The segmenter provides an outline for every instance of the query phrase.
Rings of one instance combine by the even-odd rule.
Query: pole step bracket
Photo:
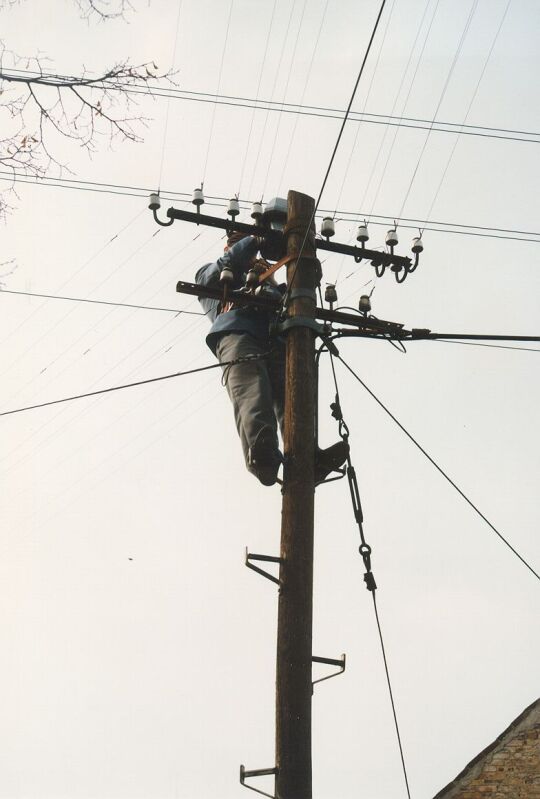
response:
[[[339,667],[338,671],[312,681],[312,688],[317,683],[324,681],[342,674],[345,670],[346,666],[346,655],[343,653],[340,659],[336,659],[314,656],[312,656],[312,662],[335,666]]]
[[[249,553],[248,549],[246,546],[245,555],[245,565],[259,574],[270,580],[279,586],[282,584],[277,577],[252,563],[251,561],[268,562],[281,564],[283,560],[279,557]]]
[[[253,787],[253,786],[246,784],[245,780],[254,777],[277,775],[278,771],[276,767],[272,768],[252,770],[246,770],[244,765],[240,765],[240,781],[241,785],[249,789],[272,799],[275,799],[274,795]]]

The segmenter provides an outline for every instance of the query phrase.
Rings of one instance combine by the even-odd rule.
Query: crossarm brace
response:
[[[242,764],[240,767],[240,781],[241,785],[247,788],[271,799],[275,799],[274,795],[265,792],[250,785],[246,784],[245,779],[253,777],[277,775],[277,768],[273,768],[252,770],[247,771]]]
[[[328,665],[338,666],[339,670],[321,678],[312,681],[312,687],[317,683],[324,681],[342,674],[345,670],[346,666],[346,656],[344,653],[340,659],[334,659],[316,656],[312,656],[312,662],[325,664]]]
[[[281,564],[282,559],[279,557],[249,553],[248,549],[246,546],[245,555],[245,565],[262,576],[279,585],[281,585],[280,580],[275,576],[259,567],[254,565],[251,561],[268,562]]]

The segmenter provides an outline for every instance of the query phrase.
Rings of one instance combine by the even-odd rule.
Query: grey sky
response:
[[[281,494],[258,485],[245,471],[227,397],[217,371],[3,418],[0,691],[0,799],[227,799],[241,795],[237,769],[273,766],[276,596],[273,586],[243,567],[243,551],[278,554]],[[358,477],[413,799],[429,799],[538,695],[538,583],[343,369],[337,373]],[[531,352],[414,341],[405,356],[383,342],[349,341],[340,344],[341,354],[524,557],[538,569],[537,450],[538,355]],[[177,279],[192,279],[197,266],[220,255],[220,233],[179,224],[157,229],[143,198],[21,184],[3,234],[2,259],[17,257],[17,270],[1,280],[8,289],[198,310],[196,302],[174,293]],[[316,687],[314,699],[314,792],[317,797],[400,799],[405,792],[370,598],[364,587],[357,534],[344,481],[317,490],[314,655],[349,658],[344,676]],[[204,179],[207,195],[266,199],[292,188],[317,196],[340,121],[274,114],[256,111],[248,150],[251,110],[217,106],[210,140],[213,105],[172,100],[163,151],[167,101],[142,97],[138,112],[150,118],[143,145],[103,145],[90,160],[77,146],[59,145],[71,170],[83,180],[188,193]],[[206,321],[198,317],[2,295],[2,410],[212,363],[205,341]],[[539,244],[426,231],[421,268],[399,287],[389,274],[375,282],[372,269],[331,255],[323,264],[325,282],[337,278],[340,303],[350,305],[374,285],[373,312],[379,317],[438,331],[538,334]],[[309,66],[325,2],[307,0],[298,43],[293,51],[304,1],[278,0],[258,98],[345,108],[380,4],[330,0],[309,76]],[[47,54],[51,70],[76,75],[83,65],[96,72],[123,58],[169,67],[175,47],[176,2],[136,2],[127,22],[85,23],[72,2],[27,2],[0,11],[5,45],[22,55]],[[433,220],[529,231],[538,230],[536,144],[462,136],[429,217]],[[401,128],[375,201],[377,187],[396,128],[389,128],[363,207],[359,207],[386,127],[363,124],[349,124],[320,207],[361,212],[398,216],[427,133]],[[538,4],[513,0],[468,117],[467,123],[538,132]],[[437,10],[404,115],[433,119],[472,1],[431,0],[394,114],[401,110],[430,19]],[[425,7],[425,0],[389,1],[354,109],[390,114]],[[214,0],[183,0],[174,66],[181,89],[216,93],[229,4]],[[235,0],[219,93],[255,98],[273,4]],[[479,0],[437,118],[462,123],[508,0]],[[425,221],[456,136],[432,132],[402,215]],[[330,445],[338,433],[327,407],[334,397],[327,363],[321,382],[321,441]],[[371,246],[383,245],[386,228],[370,225]],[[335,239],[348,242],[355,225],[341,221]],[[414,230],[400,229],[400,252],[407,253]]]

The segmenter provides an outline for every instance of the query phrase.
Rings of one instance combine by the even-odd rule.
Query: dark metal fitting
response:
[[[151,209],[153,210],[152,211],[155,222],[162,226],[168,226],[172,225],[174,221],[174,217],[170,217],[168,222],[163,222],[158,218],[157,214],[157,210],[155,207]],[[167,215],[169,216],[169,214],[167,211]]]
[[[246,784],[245,779],[253,777],[277,775],[278,771],[276,767],[267,769],[247,770],[242,764],[240,767],[240,784],[245,787],[271,799],[275,799],[274,795],[270,794]]]
[[[330,353],[336,357],[339,357],[339,351],[337,347],[333,342],[332,339],[322,333],[321,332],[320,336],[327,349]]]
[[[249,553],[247,546],[245,552],[245,565],[259,574],[273,582],[279,586],[282,584],[279,579],[270,573],[254,565],[249,561],[269,562],[281,564],[283,560],[279,557]]]
[[[430,333],[431,331],[428,329],[423,329],[413,328],[411,331],[411,338],[416,339],[426,338]]]
[[[404,268],[401,273],[402,267],[398,264],[394,264],[390,267],[394,274],[396,281],[400,284],[404,282],[407,277],[409,273],[408,268]],[[400,278],[400,273],[402,274]]]
[[[289,297],[291,301],[298,298],[305,298],[310,299],[316,302],[316,293],[315,289],[303,288],[293,288],[289,293]]]
[[[377,589],[377,587],[373,573],[369,570],[364,576],[364,582],[366,583],[366,587],[368,591],[373,592]]]
[[[415,271],[419,263],[420,253],[416,251],[415,256],[414,264],[409,265],[408,270],[409,273]]]
[[[321,334],[323,329],[321,324],[320,324],[310,317],[300,316],[296,316],[292,317],[289,317],[285,320],[277,325],[277,329],[279,333],[286,333],[290,329],[294,327],[306,327],[312,329],[317,335]]]
[[[324,681],[339,675],[345,671],[346,663],[346,655],[343,653],[340,659],[334,659],[316,656],[312,656],[312,662],[335,666],[339,667],[339,670],[319,679],[312,681],[312,688],[317,683]]]
[[[362,557],[369,556],[371,555],[372,551],[370,546],[366,543],[362,543],[359,547],[359,553],[360,553]]]
[[[336,398],[336,401],[330,404],[331,413],[332,417],[339,421],[343,421],[343,416],[340,404]]]

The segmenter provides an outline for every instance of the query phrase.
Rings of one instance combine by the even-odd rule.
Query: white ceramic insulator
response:
[[[366,225],[361,225],[358,227],[357,234],[357,241],[364,242],[368,242],[369,238],[368,230]]]
[[[161,204],[159,194],[155,193],[151,193],[150,195],[149,202],[149,208],[152,210],[158,210],[161,206]]]
[[[193,190],[192,203],[197,206],[203,205],[205,201],[202,189],[201,188],[197,188]]]
[[[327,217],[322,220],[321,229],[321,235],[327,238],[331,237],[335,235],[335,226],[334,221],[331,217]]]
[[[386,237],[386,245],[389,246],[396,246],[398,243],[398,238],[397,233],[395,229],[392,229],[387,232]]]
[[[232,198],[229,202],[228,209],[227,213],[232,216],[236,216],[240,213],[240,209],[238,200],[236,198]]]
[[[258,219],[261,217],[263,212],[262,203],[258,202],[254,202],[252,205],[251,217],[254,219]]]
[[[334,284],[327,284],[325,291],[325,301],[329,303],[333,303],[337,302],[337,294],[336,289]]]
[[[412,246],[411,248],[413,253],[418,254],[422,252],[424,248],[423,243],[421,237],[415,237],[412,241]]]
[[[363,295],[360,297],[359,304],[359,310],[362,312],[369,312],[371,309],[371,304],[370,299],[368,295]]]

